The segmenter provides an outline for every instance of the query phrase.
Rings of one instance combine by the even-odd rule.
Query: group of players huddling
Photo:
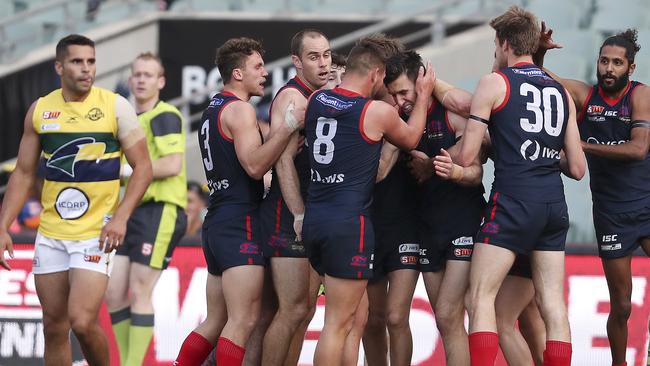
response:
[[[631,294],[630,256],[640,246],[650,255],[650,88],[630,79],[638,46],[634,29],[606,38],[597,59],[597,86],[561,78],[542,67],[545,51],[559,47],[533,14],[515,6],[489,23],[496,32],[494,70],[481,78],[473,95],[437,79],[432,66],[396,40],[379,33],[360,39],[345,58],[332,53],[327,36],[317,29],[300,30],[291,41],[291,56],[297,75],[276,93],[271,105],[269,125],[259,124],[250,97],[263,95],[266,79],[261,42],[248,38],[232,38],[217,49],[216,60],[225,88],[212,98],[201,120],[199,143],[211,197],[203,229],[203,248],[208,269],[206,318],[185,340],[174,365],[187,366],[202,365],[216,347],[216,365],[296,365],[321,286],[325,289],[325,321],[314,355],[314,365],[356,365],[362,338],[368,365],[410,365],[413,344],[409,326],[410,303],[421,271],[444,345],[447,365],[493,365],[500,345],[509,365],[570,365],[572,350],[564,293],[564,250],[569,221],[561,174],[577,180],[584,176],[588,161],[598,247],[610,291],[611,307],[607,327],[613,365],[624,365]],[[488,157],[494,161],[495,176],[488,202],[483,199],[482,166]],[[265,198],[262,178],[272,168],[271,189]],[[469,331],[464,326],[465,310],[469,315]]]

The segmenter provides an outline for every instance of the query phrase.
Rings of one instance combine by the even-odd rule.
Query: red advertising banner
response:
[[[174,359],[185,337],[205,316],[205,281],[207,274],[201,249],[197,247],[181,247],[176,249],[171,265],[162,275],[153,297],[156,316],[154,338],[144,365],[169,365]],[[32,246],[16,245],[16,260],[11,261],[13,271],[0,270],[0,363],[4,366],[42,364],[43,346],[41,311],[35,292],[33,277],[31,272]],[[606,334],[606,324],[609,307],[609,296],[600,261],[596,256],[566,256],[566,297],[572,333],[573,351],[573,365],[610,366],[611,362]],[[633,263],[633,273],[632,313],[629,323],[629,335],[627,355],[628,365],[645,366],[648,335],[648,319],[650,315],[650,292],[647,287],[650,276],[650,258],[634,258]],[[414,348],[412,364],[421,366],[430,365],[444,365],[444,352],[423,284],[419,282],[413,302],[410,320],[414,341]],[[300,365],[311,365],[312,356],[323,324],[324,301],[321,297],[314,319],[309,327],[300,359]],[[107,331],[110,341],[112,365],[118,366],[119,361],[106,310],[102,309],[101,322]],[[500,355],[499,365],[506,365]],[[361,353],[358,364],[363,365]]]

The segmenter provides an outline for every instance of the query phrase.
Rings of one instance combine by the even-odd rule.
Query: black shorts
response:
[[[597,209],[594,205],[593,212],[594,224],[598,245],[599,256],[604,259],[612,259],[624,257],[629,255],[640,246],[641,239],[650,238],[650,207],[645,207],[641,209],[629,212],[621,213],[608,213],[601,209]]]
[[[116,251],[116,255],[128,256],[130,261],[149,266],[155,269],[166,269],[170,263],[173,252],[177,244],[185,233],[187,225],[187,218],[183,209],[175,204],[159,202],[146,202],[135,208],[127,223],[127,229],[124,242]]]
[[[261,235],[260,234],[259,215],[258,211],[253,211],[248,214],[228,219],[222,219],[214,218],[206,219],[203,226],[202,232],[203,250],[207,265],[208,272],[213,275],[219,276],[226,270],[232,267],[244,265],[264,265],[265,261],[259,245]]]
[[[261,203],[262,237],[262,245],[263,253],[266,258],[279,257],[304,258],[308,258],[308,252],[303,242],[296,242],[296,234],[293,226],[294,220],[294,215],[290,212],[282,198],[267,198]]]
[[[372,279],[375,242],[374,232],[372,221],[366,216],[361,216],[357,218],[343,221],[322,221],[307,216],[303,228],[303,237],[310,249],[310,261],[314,269],[321,275],[327,274],[332,277],[354,279]]]
[[[406,269],[419,270],[418,263],[420,248],[419,240],[415,223],[415,219],[389,224],[380,224],[375,221],[375,242],[376,244],[374,262],[374,279],[379,279],[396,270]]]
[[[523,201],[498,192],[493,192],[484,212],[484,221],[477,235],[477,242],[489,244],[505,248],[519,254],[529,255],[533,250],[544,251],[564,251],[569,225],[569,216],[565,201],[546,203]]]
[[[481,196],[474,203],[458,206],[435,207],[435,212],[431,212],[420,219],[419,234],[421,239],[420,262],[420,272],[438,272],[444,268],[446,261],[452,260],[461,261],[470,261],[476,240],[476,234],[480,226],[482,211],[484,207],[484,201]]]
[[[508,275],[532,279],[532,269],[530,260],[529,256],[519,254],[517,255],[513,264],[508,274]]]

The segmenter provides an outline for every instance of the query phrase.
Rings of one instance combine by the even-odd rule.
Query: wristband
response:
[[[472,115],[470,115],[469,118],[470,119],[486,124],[489,124],[489,120],[482,118],[478,116]]]
[[[295,214],[294,217],[294,221],[303,221],[304,219],[304,213],[302,214]]]

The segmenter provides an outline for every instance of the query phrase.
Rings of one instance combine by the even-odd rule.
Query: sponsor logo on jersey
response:
[[[540,144],[536,141],[526,140],[522,144],[520,148],[520,152],[525,161],[526,160],[534,161],[539,157],[540,149],[541,151]],[[531,154],[529,147],[533,145],[534,143],[534,150]]]
[[[416,256],[401,256],[400,258],[400,262],[405,265],[413,265],[417,264],[418,260],[418,257]]]
[[[95,122],[99,120],[104,117],[104,115],[100,108],[95,107],[90,110],[86,116],[86,118],[90,120],[91,121]]]
[[[343,182],[345,178],[345,174],[333,174],[328,176],[322,177],[320,173],[317,170],[311,169],[311,181],[313,182],[317,182],[327,184],[341,183]]]
[[[42,118],[45,120],[57,119],[60,116],[61,112],[59,111],[44,111],[42,115]]]
[[[625,143],[629,141],[629,140],[608,141],[600,141],[596,138],[592,136],[591,136],[587,138],[586,142],[592,144],[612,145],[616,145]]]
[[[600,245],[601,250],[604,251],[610,251],[619,250],[622,248],[622,244],[620,243],[616,243],[618,244],[606,244]]]
[[[259,254],[259,250],[258,246],[252,243],[248,242],[240,245],[240,249],[239,252],[243,254]]]
[[[529,77],[533,77],[546,76],[544,72],[540,69],[534,68],[536,69],[521,69],[513,68],[512,71],[516,74],[524,75]]]
[[[228,179],[224,179],[215,181],[216,180],[209,179],[208,182],[208,186],[210,190],[210,194],[214,193],[214,192],[228,189],[230,186]]]
[[[323,93],[317,94],[316,100],[322,104],[337,110],[344,110],[349,108],[356,104],[356,101],[344,101],[339,99],[335,97],[329,96]]]
[[[456,248],[454,251],[454,255],[459,258],[469,258],[472,254],[473,250],[470,248]]]
[[[144,242],[146,243],[142,243],[141,253],[145,256],[150,256],[152,252],[153,248],[153,247],[152,243],[150,243]]]
[[[89,198],[84,192],[76,188],[68,187],[59,192],[55,204],[55,209],[61,218],[67,220],[73,220],[82,217],[87,211],[89,207]]]
[[[62,127],[57,123],[50,123],[46,124],[42,124],[41,127],[41,131],[51,131],[58,130]]]
[[[458,238],[453,240],[452,243],[455,246],[470,246],[474,244],[473,239],[472,237],[460,237]]]
[[[351,266],[360,267],[364,267],[368,266],[368,260],[366,256],[358,255],[356,255],[351,258],[351,262],[350,264]]]
[[[399,246],[399,253],[419,253],[420,251],[419,244],[411,243],[405,243],[400,245]]]
[[[223,104],[224,100],[223,98],[214,98],[210,101],[209,106],[210,107],[214,107],[219,106]]]
[[[600,105],[589,105],[587,109],[587,113],[592,114],[600,114],[604,111],[605,107]]]

